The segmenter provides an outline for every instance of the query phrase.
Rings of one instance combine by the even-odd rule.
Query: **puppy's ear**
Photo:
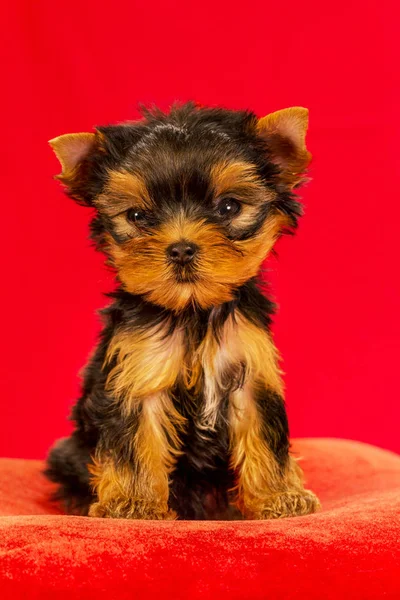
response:
[[[97,191],[96,184],[96,177],[93,176],[95,166],[100,156],[104,156],[103,138],[102,134],[96,130],[96,133],[76,133],[62,135],[48,141],[61,165],[62,169],[61,173],[55,176],[66,188],[67,194],[81,205],[90,206]]]
[[[280,177],[283,182],[291,188],[298,186],[306,180],[304,174],[311,159],[311,155],[306,148],[305,140],[308,124],[308,109],[300,107],[292,107],[272,113],[258,120],[257,125],[257,133],[263,138],[266,143],[270,160],[280,168]]]
[[[96,142],[96,133],[74,133],[59,136],[49,141],[49,143],[60,163],[63,171],[56,177],[66,182],[73,177],[75,171],[81,162],[86,158]]]

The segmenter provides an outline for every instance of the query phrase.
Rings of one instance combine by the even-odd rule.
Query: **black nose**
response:
[[[167,249],[167,254],[171,261],[177,264],[184,265],[192,261],[198,249],[196,245],[192,243],[183,241],[170,245]]]

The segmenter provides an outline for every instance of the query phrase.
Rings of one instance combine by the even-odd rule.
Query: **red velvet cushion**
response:
[[[308,485],[318,494],[323,504],[321,512],[312,516],[264,522],[159,522],[107,520],[65,516],[47,501],[52,487],[41,475],[42,462],[7,459],[0,460],[0,537],[0,595],[1,599],[113,599],[231,599],[307,599],[324,600],[400,598],[400,456],[357,442],[313,439],[295,441],[293,450],[302,457]]]

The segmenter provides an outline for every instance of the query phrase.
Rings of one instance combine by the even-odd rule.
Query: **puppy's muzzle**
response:
[[[191,262],[195,257],[198,250],[198,246],[193,243],[185,241],[180,241],[180,242],[172,244],[167,248],[167,255],[169,260],[175,264],[183,266]]]

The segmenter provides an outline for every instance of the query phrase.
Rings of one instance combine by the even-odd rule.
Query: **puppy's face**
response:
[[[50,141],[63,167],[60,178],[74,199],[97,210],[92,225],[92,236],[109,258],[124,289],[132,293],[145,296],[147,300],[178,312],[191,304],[204,309],[231,300],[237,288],[256,275],[262,262],[283,230],[294,226],[301,209],[292,194],[292,188],[299,185],[310,158],[304,143],[307,121],[307,110],[299,108],[287,109],[258,120],[253,114],[215,109],[200,109],[190,104],[172,109],[170,113],[146,113],[143,121],[99,128],[92,134],[69,134]]]

